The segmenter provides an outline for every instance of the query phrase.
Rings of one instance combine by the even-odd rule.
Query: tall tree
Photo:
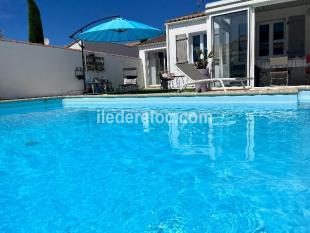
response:
[[[36,3],[35,4],[35,0],[28,0],[28,10],[29,30],[29,42],[34,43],[39,43],[44,44],[44,37],[41,19],[40,11]]]

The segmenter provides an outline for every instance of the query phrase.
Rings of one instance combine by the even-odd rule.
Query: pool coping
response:
[[[310,91],[310,86],[295,86],[293,87],[261,87],[249,89],[245,91],[243,90],[229,90],[226,92],[218,90],[214,91],[200,93],[194,92],[185,92],[179,93],[175,92],[171,93],[158,93],[136,94],[113,94],[91,95],[69,95],[49,96],[43,97],[21,98],[4,100],[0,100],[0,104],[17,102],[40,101],[71,98],[137,98],[160,97],[203,97],[232,96],[246,96],[269,95],[297,95],[301,91]]]

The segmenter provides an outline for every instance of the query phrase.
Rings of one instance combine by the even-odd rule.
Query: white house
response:
[[[166,70],[177,75],[182,75],[181,71],[177,68],[176,63],[193,63],[197,58],[195,50],[200,49],[215,52],[212,61],[212,78],[237,77],[248,77],[253,79],[248,82],[248,86],[270,86],[270,58],[279,57],[288,57],[289,85],[310,85],[309,69],[305,69],[309,65],[310,45],[310,21],[310,0],[224,0],[206,4],[205,12],[177,18],[166,22],[166,41],[163,37],[160,41],[141,44],[139,48],[139,55],[142,60],[143,66],[145,87],[152,87],[159,84],[158,72]]]
[[[157,38],[149,40],[144,42],[139,45],[139,56],[142,61],[145,88],[156,88],[160,87],[160,82],[159,71],[167,71],[167,55],[166,36],[164,35]]]

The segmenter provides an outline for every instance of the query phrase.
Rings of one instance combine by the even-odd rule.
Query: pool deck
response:
[[[297,94],[301,90],[310,90],[310,86],[292,86],[286,87],[280,86],[282,87],[257,87],[244,90],[239,88],[238,89],[232,88],[227,88],[226,94],[222,89],[213,90],[206,92],[199,93],[195,92],[187,92],[185,91],[181,93],[176,92],[160,93],[154,93],[132,94],[113,94],[91,95],[70,95],[47,97],[24,98],[22,99],[0,100],[0,103],[5,103],[15,101],[21,101],[42,100],[57,99],[69,97],[72,98],[81,98],[85,97],[90,98],[115,98],[138,97],[182,97],[189,96],[187,97],[196,96],[237,96],[268,95],[282,95]]]

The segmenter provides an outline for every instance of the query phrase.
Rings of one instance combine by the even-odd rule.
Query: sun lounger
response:
[[[181,72],[190,79],[192,80],[186,83],[181,86],[180,91],[181,91],[186,88],[186,86],[195,84],[212,83],[216,83],[216,82],[220,83],[220,84],[226,94],[226,88],[224,84],[224,82],[230,82],[228,83],[236,82],[240,82],[244,90],[246,90],[246,87],[244,83],[245,82],[251,79],[249,78],[209,78],[206,76],[200,73],[194,65],[195,64],[182,63],[184,64],[178,64],[176,65]]]

